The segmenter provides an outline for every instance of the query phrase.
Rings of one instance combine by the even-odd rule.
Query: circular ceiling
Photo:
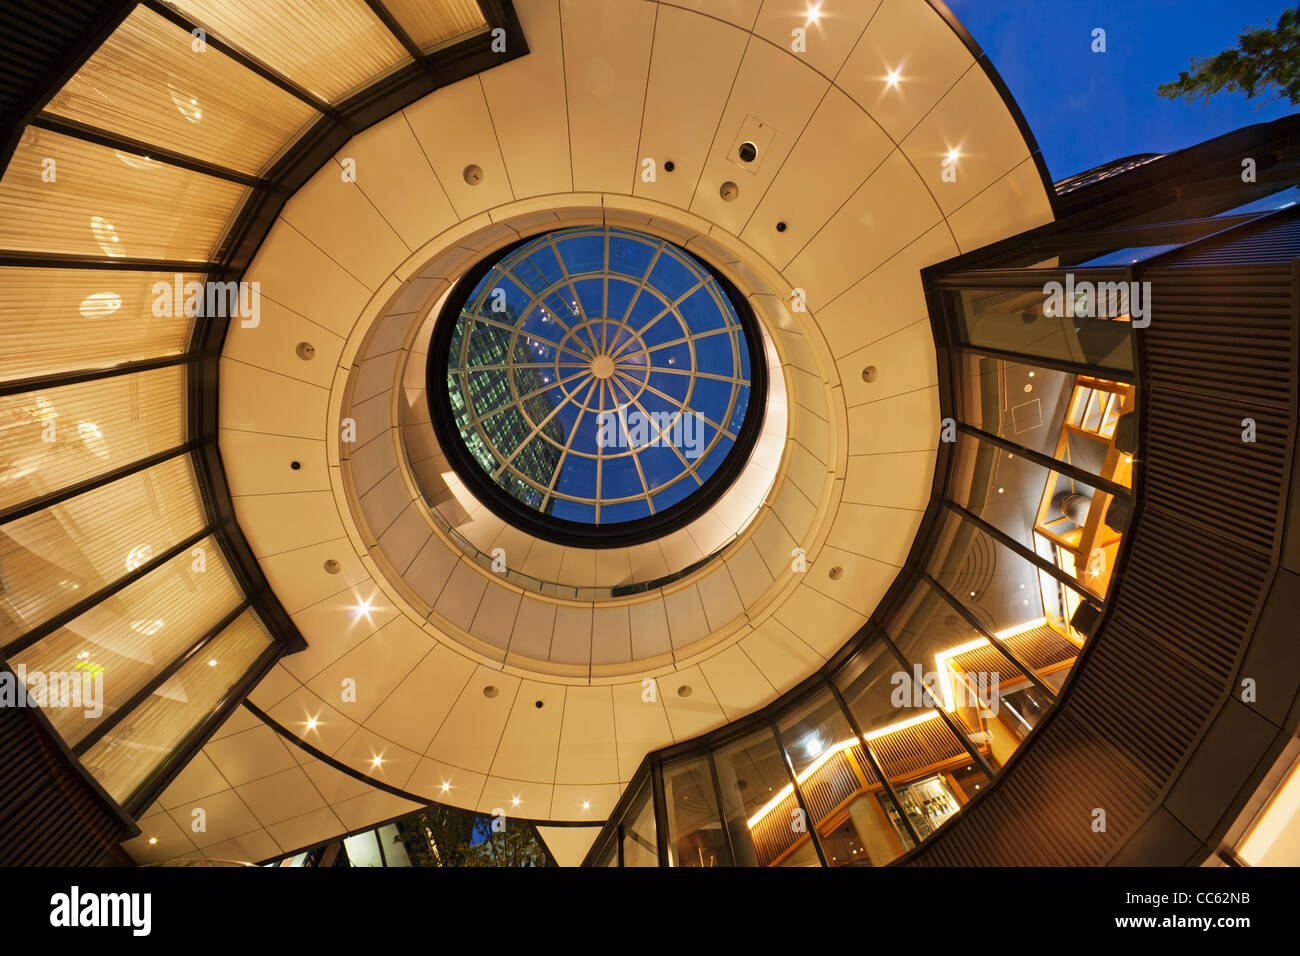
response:
[[[719,498],[743,467],[762,425],[766,385],[760,333],[747,303],[725,278],[685,250],[664,239],[628,229],[607,227],[559,229],[518,243],[480,262],[461,282],[439,316],[429,360],[430,415],[451,463],[490,509],[545,538],[563,543],[630,543],[665,535],[689,522]]]

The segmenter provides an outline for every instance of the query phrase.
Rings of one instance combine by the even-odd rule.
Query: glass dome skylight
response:
[[[761,354],[747,307],[704,263],[668,241],[622,228],[577,228],[548,233],[517,246],[466,280],[473,288],[448,306],[459,313],[431,359],[446,385],[447,412],[479,478],[532,512],[575,525],[608,527],[652,521],[707,488],[732,456],[747,456],[761,411],[762,395],[754,397],[753,365]]]

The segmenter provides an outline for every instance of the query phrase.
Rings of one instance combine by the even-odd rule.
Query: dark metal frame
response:
[[[467,448],[455,424],[446,379],[449,349],[463,306],[485,275],[512,252],[537,239],[541,232],[512,243],[484,257],[463,275],[449,294],[435,324],[426,372],[426,396],[437,442],[459,476],[487,508],[504,521],[539,538],[568,546],[591,548],[625,547],[660,538],[692,523],[718,501],[744,470],[763,427],[767,396],[767,368],[761,329],[748,301],[715,267],[690,251],[674,244],[673,250],[705,268],[726,295],[740,322],[750,363],[750,390],[746,412],[735,443],[719,466],[700,488],[666,510],[637,520],[608,525],[591,525],[544,515],[514,498],[493,482]],[[568,227],[550,231],[557,234],[569,231]]]

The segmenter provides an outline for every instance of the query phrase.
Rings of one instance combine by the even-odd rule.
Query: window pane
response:
[[[3,594],[0,598],[0,645],[8,643],[127,574],[203,528],[205,520],[189,458],[183,455],[77,496],[62,503],[0,526],[0,577],[3,581]]]
[[[978,348],[987,348],[1100,367],[1131,370],[1133,366],[1130,326],[1128,321],[1060,315],[1048,307],[1048,295],[1040,286],[1021,288],[953,290],[946,293],[951,313],[957,318],[963,343]]]
[[[122,804],[161,762],[169,756],[191,730],[197,728],[273,642],[253,611],[247,611],[235,620],[136,709],[85,753],[81,760],[115,800]]]
[[[153,284],[160,281],[175,285],[176,274],[98,270],[17,268],[0,268],[0,314],[7,318],[0,326],[0,381],[75,370],[108,367],[128,361],[176,355],[185,351],[193,320],[184,316],[156,317],[152,314]],[[180,274],[181,285],[202,279],[197,273]]]
[[[899,797],[903,813],[922,840],[935,831],[987,782],[967,751],[912,680],[912,676],[884,648],[874,646],[849,663],[836,680],[852,713],[866,736],[866,743]],[[879,792],[877,796],[897,846],[910,848],[914,843],[898,811]]]
[[[1091,484],[1029,461],[1024,457],[967,435],[959,435],[950,492],[953,500],[1029,549],[1034,550],[1098,594],[1106,594],[1129,513],[1128,497],[1114,498]]]
[[[400,44],[362,0],[261,0],[253,5],[244,0],[166,0],[220,39],[235,45],[320,98],[331,102],[390,71],[394,67],[411,59]]]
[[[111,714],[193,644],[215,623],[237,606],[242,597],[214,539],[205,538],[191,551],[185,551],[33,646],[10,659],[12,666],[24,665],[29,688],[43,675],[76,674],[83,671],[102,676],[102,715],[95,708],[50,706],[47,711],[53,725],[71,745],[86,735],[103,715]]]
[[[730,860],[717,809],[712,777],[707,758],[694,758],[666,766],[663,771],[669,839],[669,865],[684,867],[730,866]]]
[[[206,263],[214,253],[227,222],[247,190],[243,186],[164,163],[48,131],[28,127],[0,183],[0,247],[18,251],[62,253],[96,257],[172,259]],[[53,183],[42,180],[50,159],[57,178]]]
[[[819,862],[806,828],[801,825],[798,802],[790,785],[787,767],[776,740],[768,729],[760,731],[717,752],[715,758],[723,800],[724,816],[740,866],[818,866]]]
[[[972,523],[948,512],[942,518],[928,569],[944,589],[966,608],[990,633],[1011,632],[1046,624],[1068,640],[1083,643],[1085,629],[1072,622],[1084,603],[1082,594],[1072,586],[1066,585]],[[1040,548],[1035,552],[1050,561],[1050,557]],[[1083,618],[1090,616],[1085,609]]]
[[[658,866],[657,838],[653,804],[648,782],[635,801],[624,825],[623,850],[625,867],[653,867]]]
[[[321,115],[298,99],[213,48],[195,52],[191,33],[142,6],[138,6],[46,107],[49,112],[130,138],[251,174],[259,172],[299,130]]]
[[[881,865],[896,857],[901,850],[889,836],[889,825],[876,794],[883,789],[858,738],[854,735],[847,718],[829,691],[823,691],[778,720],[782,740],[790,757],[813,824],[820,835],[829,865]]]
[[[105,379],[0,397],[0,509],[6,509],[178,446],[184,439],[185,373],[183,365]]]

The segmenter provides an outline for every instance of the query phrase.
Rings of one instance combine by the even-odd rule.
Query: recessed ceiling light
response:
[[[583,801],[582,805],[584,810],[586,810],[590,809],[590,805],[589,801]]]
[[[215,667],[218,663],[216,659],[210,659],[208,663],[210,667]]]
[[[382,764],[383,760],[382,756],[374,756],[372,759],[372,765],[376,767],[380,766]]]
[[[520,804],[520,799],[516,796],[512,798],[512,805],[516,806]]]
[[[447,792],[451,789],[451,785],[448,782],[444,781],[441,787],[442,792]]]
[[[818,3],[808,8],[807,13],[807,19],[809,23],[816,23],[821,17],[820,3]]]
[[[156,845],[157,843],[157,838],[155,837],[151,837],[148,841],[150,845]]]
[[[901,79],[901,72],[897,69],[889,71],[886,77],[886,82],[889,87],[896,87]]]

